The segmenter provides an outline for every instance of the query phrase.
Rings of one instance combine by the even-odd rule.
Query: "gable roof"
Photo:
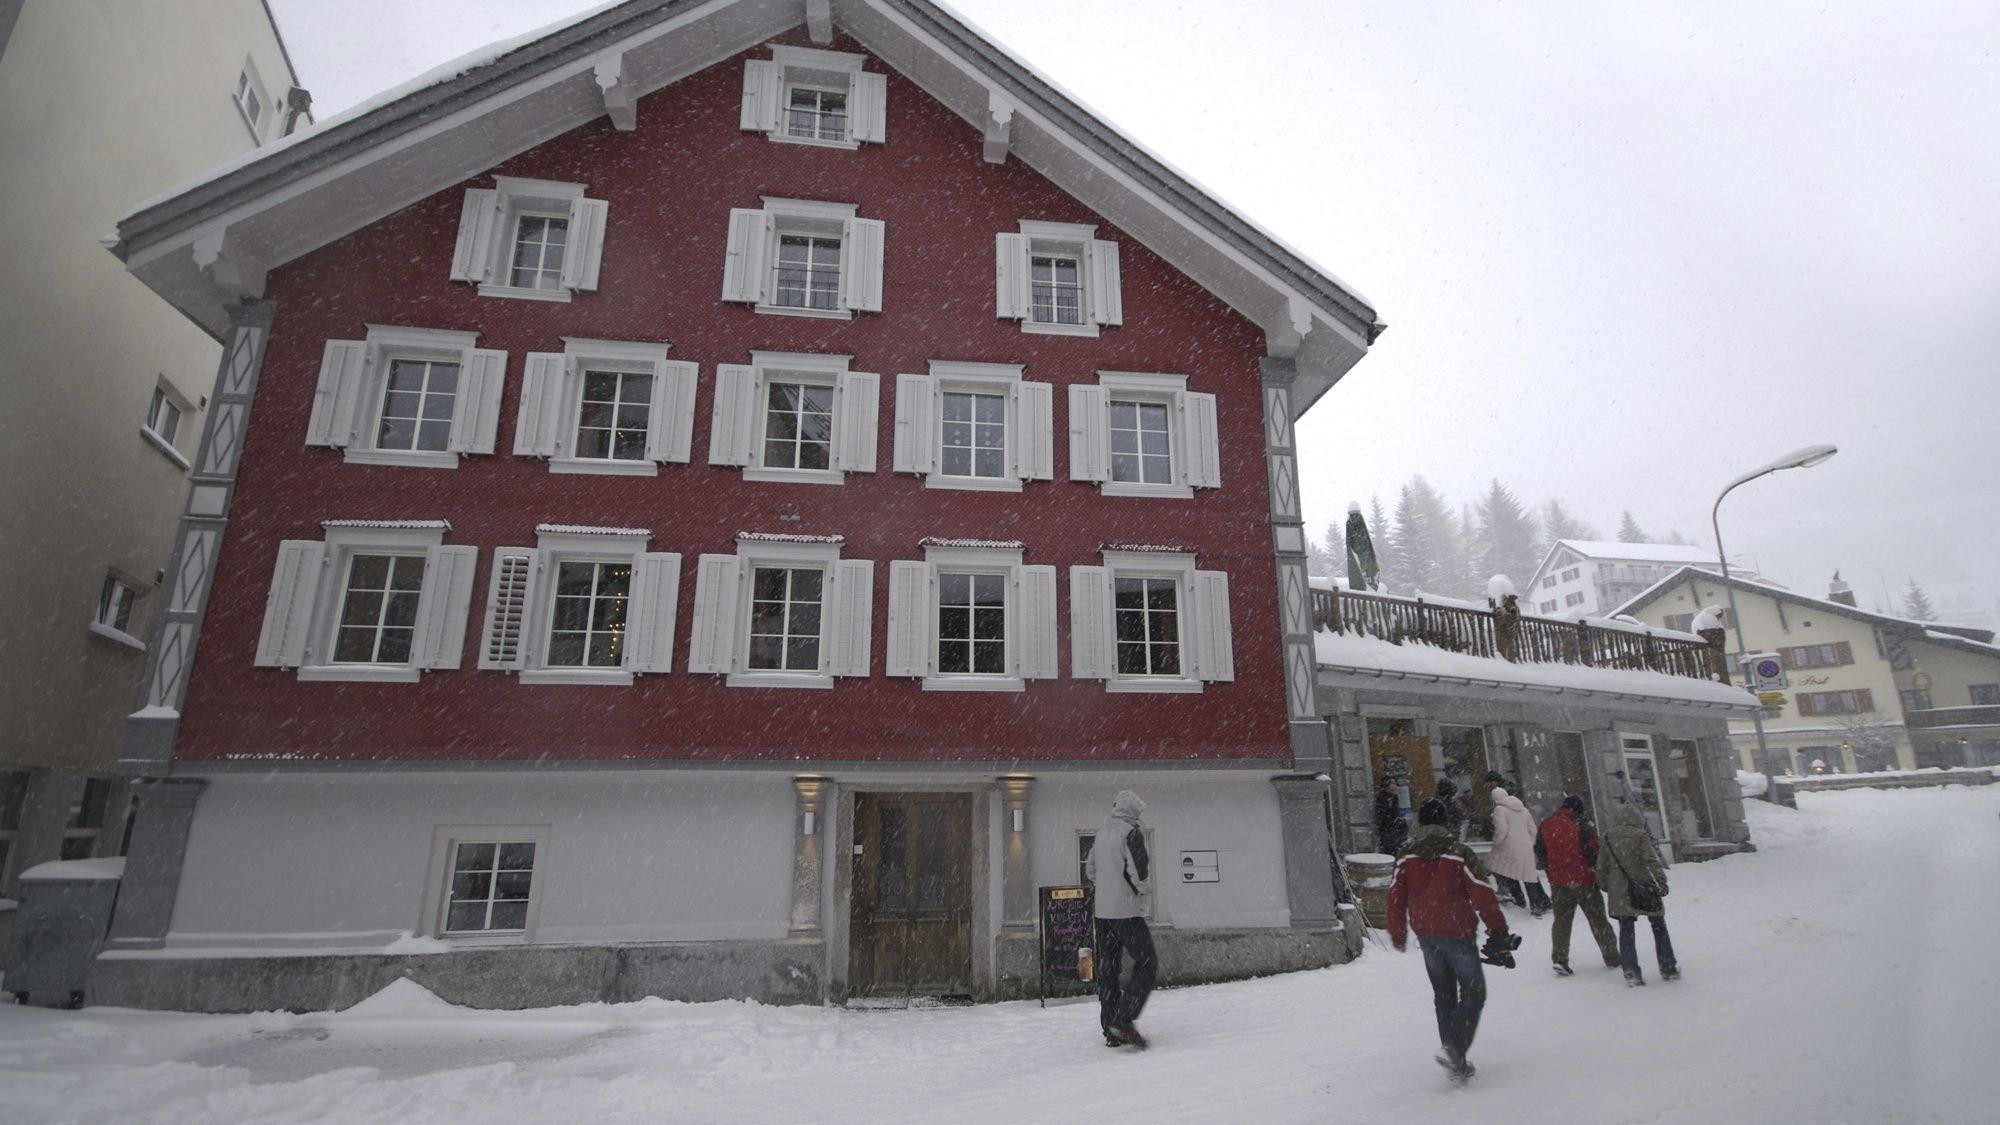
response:
[[[1614,614],[1631,614],[1646,606],[1694,572],[1707,581],[1728,584],[1740,592],[1759,594],[1814,610],[1861,621],[1881,629],[1893,636],[1921,640],[1976,654],[2000,658],[2000,646],[1994,645],[1995,633],[1989,630],[1893,616],[1804,595],[1768,584],[1746,580],[1734,574],[1725,579],[1717,572],[1693,566],[1683,566],[1616,609]]]
[[[226,329],[228,304],[261,293],[264,273],[606,113],[601,73],[637,99],[798,26],[815,12],[977,129],[1008,114],[1007,152],[1079,200],[1265,330],[1273,354],[1296,359],[1300,373],[1292,408],[1299,415],[1360,359],[1383,328],[1368,300],[1134,142],[939,3],[919,0],[623,0],[465,56],[367,102],[144,203],[120,221],[109,246],[135,275],[218,338]]]

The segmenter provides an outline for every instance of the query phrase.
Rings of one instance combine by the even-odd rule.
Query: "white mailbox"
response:
[[[1212,850],[1182,851],[1180,865],[1180,878],[1183,883],[1214,883],[1220,881],[1218,856],[1219,852]]]

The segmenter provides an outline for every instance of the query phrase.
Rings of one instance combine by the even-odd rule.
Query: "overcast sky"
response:
[[[1842,453],[1817,469],[1778,474],[1736,492],[1723,510],[1725,541],[1772,577],[1815,595],[1838,566],[1869,607],[1916,576],[1946,606],[2000,610],[2000,4],[1921,3],[1426,4],[1293,0],[1170,3],[1099,0],[955,0],[956,9],[1121,128],[1370,297],[1390,330],[1301,426],[1307,519],[1318,526],[1421,472],[1455,501],[1470,499],[1496,475],[1532,504],[1555,494],[1609,536],[1628,507],[1646,530],[1710,541],[1709,505],[1727,480],[1796,446],[1832,441]],[[577,0],[271,0],[320,118],[461,53],[591,6]]]

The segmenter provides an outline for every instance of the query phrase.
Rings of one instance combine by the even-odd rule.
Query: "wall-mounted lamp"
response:
[[[1020,808],[1011,809],[1012,817],[1012,832],[1019,833],[1024,831],[1025,821],[1025,810]]]
[[[806,810],[804,816],[802,834],[808,837],[815,835],[816,827],[816,810]]]

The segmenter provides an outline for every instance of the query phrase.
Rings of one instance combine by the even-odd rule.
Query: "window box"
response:
[[[1098,384],[1076,383],[1069,387],[1069,447],[1071,480],[1100,483],[1103,495],[1189,498],[1195,488],[1221,488],[1216,395],[1186,391],[1185,375],[1114,372],[1099,372]]]
[[[884,143],[886,138],[886,75],[862,70],[867,58],[861,54],[779,45],[771,47],[772,59],[746,61],[740,127],[744,131],[765,133],[773,141],[854,150],[862,143]]]
[[[846,370],[850,357],[794,353],[753,352],[751,365],[717,365],[716,398],[711,419],[709,461],[714,465],[742,467],[745,480],[787,483],[841,484],[845,473],[876,471],[879,375]]]
[[[1052,566],[1023,566],[1020,546],[955,546],[927,540],[925,561],[895,561],[890,564],[887,675],[921,678],[926,691],[1021,691],[1027,679],[1048,679],[1057,676],[1056,569]]]
[[[739,534],[736,554],[707,554],[700,556],[688,670],[724,674],[730,687],[832,688],[836,677],[865,677],[871,672],[872,561],[842,559],[839,537]]]
[[[494,189],[472,188],[465,193],[450,279],[477,283],[480,296],[568,302],[575,292],[597,290],[608,215],[608,202],[584,197],[587,185],[497,176]]]
[[[440,520],[323,520],[324,540],[287,540],[280,542],[254,665],[295,669],[300,680],[413,683],[423,670],[457,669],[461,661],[478,549],[470,546],[446,546],[441,542],[450,525]]]
[[[529,684],[630,685],[635,675],[670,673],[681,564],[680,554],[646,551],[650,530],[542,524],[536,548],[496,548],[478,667],[518,673]]]
[[[144,652],[147,646],[131,632],[133,607],[141,594],[139,586],[114,573],[104,578],[97,610],[87,629],[91,634],[136,652]]]
[[[366,341],[329,340],[325,347],[305,444],[341,448],[349,463],[455,469],[460,454],[492,454],[508,353],[475,347],[478,333],[370,325]]]
[[[1080,679],[1103,679],[1109,692],[1199,692],[1207,681],[1234,681],[1227,574],[1195,569],[1195,556],[1184,552],[1104,550],[1104,565],[1071,567],[1072,677]]]
[[[893,470],[923,475],[928,488],[1020,491],[1024,479],[1053,479],[1052,387],[1045,383],[1023,381],[1020,365],[931,361],[928,374],[904,374],[897,376]]]
[[[537,930],[548,856],[550,826],[481,826],[441,826],[435,829],[425,894],[423,934],[469,945],[531,943]]]
[[[882,279],[885,226],[881,220],[857,218],[855,205],[765,197],[763,209],[731,209],[722,295],[724,302],[750,303],[758,313],[847,319],[856,311],[881,312],[883,291]]]
[[[552,473],[656,475],[659,461],[684,463],[689,460],[697,364],[666,359],[668,344],[594,340],[566,337],[563,353],[528,353],[515,432],[515,454],[548,458]]]
[[[1101,326],[1122,324],[1122,296],[1118,243],[1095,238],[1094,225],[1021,220],[1018,232],[996,234],[996,317],[1019,321],[1024,332],[1097,337]]]

